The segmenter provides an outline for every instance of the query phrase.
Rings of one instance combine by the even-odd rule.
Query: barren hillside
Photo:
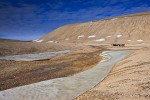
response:
[[[130,43],[134,44],[145,43],[150,42],[150,12],[146,12],[148,13],[142,13],[131,15],[129,15],[117,17],[101,20],[88,22],[84,23],[79,23],[67,25],[61,27],[51,32],[37,40],[35,41],[38,42],[47,42],[51,43],[62,42],[76,42],[76,43],[80,42],[101,43]]]

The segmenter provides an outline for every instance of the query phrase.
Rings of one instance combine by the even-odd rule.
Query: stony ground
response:
[[[143,47],[138,48],[138,50],[134,50],[132,51],[133,53],[125,59],[114,66],[113,69],[107,77],[100,83],[92,89],[83,94],[77,98],[75,99],[78,100],[150,100],[150,60],[150,46],[145,46]]]

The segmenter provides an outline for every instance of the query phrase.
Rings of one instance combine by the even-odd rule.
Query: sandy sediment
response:
[[[39,60],[37,61],[42,60],[49,59],[55,56],[62,54],[72,52],[69,50],[64,50],[62,51],[48,52],[39,53],[35,54],[26,54],[18,55],[8,56],[0,57],[0,59],[7,60],[23,61],[35,61]]]
[[[132,51],[133,53],[122,61],[121,61],[114,66],[112,70],[107,77],[103,81],[93,88],[76,98],[76,100],[150,100],[150,60],[150,46],[144,46],[140,49]]]

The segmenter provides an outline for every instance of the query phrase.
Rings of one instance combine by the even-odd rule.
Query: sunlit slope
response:
[[[63,26],[49,33],[41,38],[39,39],[43,42],[50,42],[48,43],[57,42],[84,42],[103,43],[146,43],[150,42],[150,12],[146,12],[148,13],[141,13],[133,15],[130,15],[118,17],[102,20],[83,23],[72,24]]]

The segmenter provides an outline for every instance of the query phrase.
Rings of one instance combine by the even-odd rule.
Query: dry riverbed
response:
[[[105,51],[100,54],[108,58],[107,60],[99,62],[97,65],[90,69],[82,72],[81,73],[66,77],[58,78],[40,82],[32,84],[19,87],[2,91],[0,93],[0,99],[3,100],[10,100],[8,99],[15,100],[19,100],[17,99],[26,100],[42,100],[40,99],[46,100],[50,100],[48,99],[55,100],[71,100],[88,90],[90,89],[103,80],[108,74],[112,68],[115,63],[121,60],[129,54],[129,52],[127,51]]]
[[[82,46],[87,48],[80,48],[80,50],[74,50],[73,48],[74,51],[70,53],[64,54],[59,55],[55,57],[49,59],[36,61],[22,61],[4,60],[0,60],[0,89],[1,91],[7,89],[20,86],[34,83],[46,80],[62,77],[69,76],[79,73],[83,71],[91,68],[101,60],[101,57],[99,56],[100,52],[107,50],[101,47],[94,47]],[[57,50],[59,48],[58,44],[57,46]]]

